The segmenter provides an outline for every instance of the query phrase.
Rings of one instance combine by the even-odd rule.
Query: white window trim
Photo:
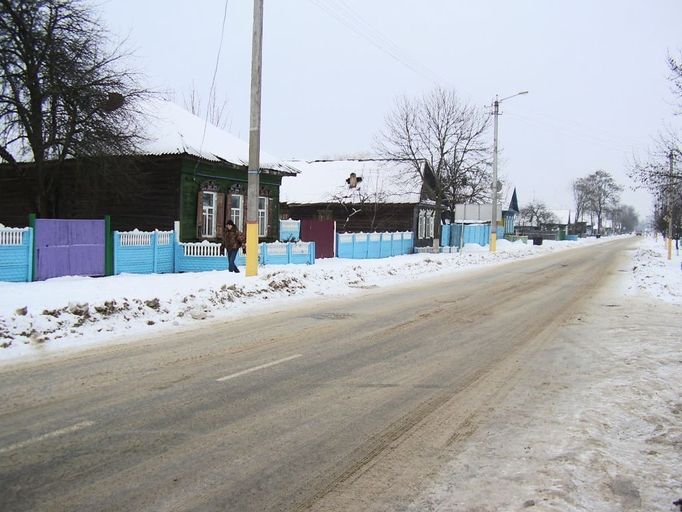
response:
[[[203,191],[202,200],[202,238],[215,238],[216,234],[217,210],[217,192]],[[203,196],[209,195],[213,196],[212,207],[207,207],[203,205]],[[209,217],[209,211],[211,211],[210,219],[212,219],[209,226],[207,220]]]
[[[263,196],[259,196],[258,209],[258,237],[267,237],[268,219],[268,198]],[[261,199],[264,200],[265,208],[261,210],[260,205]],[[260,222],[262,218],[263,222]]]
[[[244,195],[240,194],[232,194],[231,201],[235,198],[239,198],[239,206],[238,210],[232,206],[232,203],[230,203],[230,218],[235,224],[238,230],[243,232],[244,204]],[[235,211],[237,213],[235,216]]]

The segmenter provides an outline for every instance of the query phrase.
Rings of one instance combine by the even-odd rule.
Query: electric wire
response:
[[[441,81],[437,74],[421,63],[408,56],[396,43],[367,21],[343,0],[327,0],[328,4],[321,0],[309,0],[312,4],[324,11],[343,25],[367,41],[376,48],[383,52],[422,78],[426,75],[429,80],[433,82]]]
[[[535,119],[531,117],[511,112],[507,112],[507,116],[538,126],[551,128],[555,131],[575,139],[579,139],[588,142],[606,149],[627,153],[632,151],[632,146],[628,147],[628,142],[623,140],[607,136],[601,136],[594,133],[590,133],[584,129],[576,129],[560,124],[561,120],[553,119],[559,123]]]
[[[200,147],[199,152],[201,154],[206,133],[209,115],[209,111],[211,103],[211,98],[213,98],[215,94],[215,85],[222,49],[225,31],[227,17],[227,13],[229,0],[225,0],[223,15],[222,20],[220,38],[211,82],[206,109],[206,113],[204,121],[204,125]]]

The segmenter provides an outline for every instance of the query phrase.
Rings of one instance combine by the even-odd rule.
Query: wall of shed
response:
[[[134,229],[149,230],[158,229],[165,230],[172,229],[174,220],[180,215],[178,202],[180,158],[162,157],[161,158],[123,159],[69,161],[65,163],[57,184],[57,196],[55,218],[80,219],[99,219],[111,214],[111,227],[116,230],[129,230]],[[29,213],[35,212],[36,182],[35,172],[28,165],[17,171],[8,166],[1,166],[0,171],[0,223],[11,226],[26,226]]]
[[[282,218],[300,219],[319,219],[336,220],[338,232],[412,231],[414,227],[414,214],[415,204],[396,204],[346,205],[337,203],[295,204],[281,203]]]

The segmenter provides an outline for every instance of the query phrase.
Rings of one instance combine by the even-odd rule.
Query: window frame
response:
[[[230,199],[230,212],[229,217],[235,224],[238,230],[243,232],[244,210],[244,195],[240,194],[232,193]],[[237,208],[233,207],[233,202],[235,198],[239,198],[239,207]]]
[[[258,196],[258,210],[257,214],[258,224],[258,234],[259,238],[263,237],[267,237],[268,233],[268,198],[264,196]],[[261,199],[263,202],[265,208],[261,208]]]
[[[218,201],[218,193],[213,191],[202,191],[202,238],[214,238],[216,237]],[[212,196],[212,205],[207,207],[203,201],[206,196]]]

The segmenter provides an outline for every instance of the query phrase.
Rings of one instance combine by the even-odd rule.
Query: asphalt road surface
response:
[[[476,428],[477,414],[502,399],[506,382],[523,367],[524,356],[538,349],[562,320],[598,289],[634,240],[621,240],[487,268],[452,277],[419,280],[407,286],[366,290],[362,295],[340,300],[321,300],[235,321],[206,323],[199,329],[61,356],[42,362],[0,367],[0,511],[211,511],[368,510],[398,510],[415,495],[444,462],[443,450],[466,439]],[[353,494],[362,492],[363,501],[356,501]]]

